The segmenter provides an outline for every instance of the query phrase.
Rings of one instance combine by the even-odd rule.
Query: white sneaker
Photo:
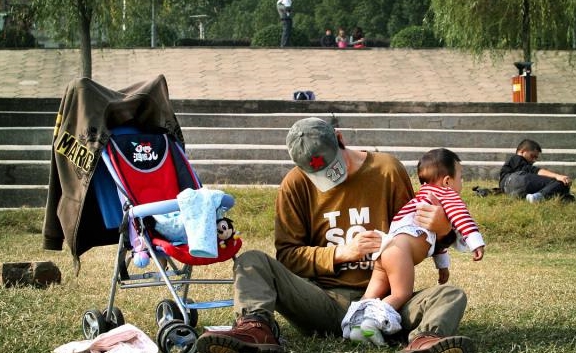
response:
[[[377,346],[383,346],[387,345],[380,330],[376,321],[368,318],[363,320],[361,326],[360,326],[363,337],[371,342]]]
[[[537,203],[543,200],[544,198],[544,196],[540,193],[535,193],[531,194],[527,194],[526,196],[526,200],[530,203]]]
[[[353,326],[351,329],[350,333],[350,337],[349,337],[351,341],[359,343],[369,343],[370,341],[364,334],[362,328],[361,330],[361,326]]]
[[[365,310],[364,315],[364,319],[372,319],[376,324],[379,330],[385,334],[390,335],[395,333],[401,330],[401,318],[399,313],[392,307],[387,303],[381,300],[375,300],[368,303]]]
[[[352,302],[346,314],[341,323],[343,334],[344,338],[351,338],[352,333],[353,329],[357,327],[359,332],[359,328],[364,316],[364,314],[366,303],[365,301],[355,301],[357,302]]]

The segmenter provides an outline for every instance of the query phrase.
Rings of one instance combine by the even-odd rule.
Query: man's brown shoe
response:
[[[400,353],[475,353],[475,348],[470,338],[463,336],[440,336],[433,333],[421,333],[414,338]]]
[[[269,324],[257,317],[250,316],[246,316],[238,319],[232,329],[227,331],[207,331],[199,337],[196,343],[196,348],[198,353],[253,353],[275,353],[284,352],[283,348],[279,343],[278,338],[276,338]]]

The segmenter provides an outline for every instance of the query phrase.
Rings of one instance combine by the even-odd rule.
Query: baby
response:
[[[381,249],[372,256],[375,261],[372,276],[362,300],[352,303],[342,323],[344,337],[356,341],[369,341],[377,345],[385,344],[382,333],[393,334],[401,330],[401,318],[398,311],[413,296],[415,273],[414,266],[423,261],[426,257],[433,256],[439,272],[439,284],[448,282],[450,261],[446,249],[450,244],[460,250],[470,249],[473,253],[473,260],[478,261],[483,258],[485,244],[476,224],[459,195],[462,189],[462,168],[459,157],[453,152],[447,149],[442,148],[429,151],[420,160],[417,167],[419,180],[422,186],[418,194],[402,208],[393,219],[388,234],[383,234]],[[434,233],[416,225],[414,219],[417,204],[424,202],[431,204],[437,200],[445,211],[454,231],[444,237],[439,237]]]

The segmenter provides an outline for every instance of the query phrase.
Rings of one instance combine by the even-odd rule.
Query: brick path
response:
[[[93,80],[116,90],[164,73],[169,85],[171,97],[175,99],[290,100],[295,90],[313,90],[318,100],[337,101],[414,101],[437,102],[512,102],[511,76],[518,74],[513,62],[521,59],[520,52],[508,53],[502,59],[493,62],[489,56],[477,61],[466,53],[445,49],[423,50],[380,49],[362,50],[314,49],[186,48],[152,49],[93,50]],[[80,59],[78,50],[37,49],[33,50],[0,50],[0,97],[61,97],[67,82],[80,74]],[[533,69],[538,81],[538,103],[576,103],[576,71],[569,65],[569,52],[538,52]]]

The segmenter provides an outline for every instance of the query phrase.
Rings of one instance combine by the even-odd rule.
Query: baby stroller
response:
[[[216,230],[212,236],[216,251],[209,257],[193,256],[194,252],[186,237],[178,238],[178,232],[187,232],[181,225],[181,217],[176,217],[174,212],[185,212],[181,208],[183,201],[178,199],[184,192],[199,192],[202,186],[200,181],[188,162],[185,153],[176,141],[167,134],[144,134],[134,127],[121,127],[115,129],[101,157],[102,163],[98,165],[93,180],[93,189],[106,226],[120,229],[120,236],[108,306],[101,312],[96,309],[87,310],[82,317],[82,327],[85,338],[92,339],[102,333],[124,324],[124,317],[120,309],[114,306],[115,293],[118,289],[148,287],[166,285],[172,298],[160,301],[156,307],[156,319],[159,329],[156,340],[161,352],[191,351],[198,335],[194,329],[198,320],[198,310],[231,306],[233,299],[202,302],[194,302],[188,298],[190,284],[232,284],[232,280],[191,278],[193,266],[206,265],[232,259],[242,246],[241,239],[235,238],[231,220],[223,217],[223,213],[233,206],[234,198],[221,192],[209,194],[219,200],[218,205],[204,213],[214,213],[218,223],[206,228]],[[130,265],[141,268],[146,267],[151,261],[155,266],[156,272],[129,273]],[[167,229],[174,234],[160,233],[161,229]],[[217,238],[221,238],[219,245]],[[198,248],[202,252],[207,250]]]
[[[43,230],[45,250],[62,250],[64,241],[69,246],[79,272],[80,256],[93,247],[118,244],[108,306],[102,311],[95,309],[86,311],[82,318],[82,327],[85,338],[90,339],[125,323],[121,310],[113,305],[117,289],[167,286],[171,298],[160,301],[156,307],[156,321],[159,327],[157,342],[161,352],[192,351],[197,335],[194,329],[198,320],[198,310],[231,306],[232,299],[195,302],[188,298],[193,284],[232,284],[232,279],[196,279],[192,277],[193,266],[208,265],[234,258],[242,244],[241,239],[235,239],[231,221],[223,217],[225,211],[234,205],[234,199],[220,191],[203,188],[200,180],[190,165],[184,152],[182,131],[171,106],[165,77],[160,75],[152,80],[138,83],[118,91],[107,88],[87,78],[74,79],[67,87],[58,112],[54,129],[48,193]],[[191,200],[192,195],[201,195],[213,203],[195,207],[181,207],[183,200]],[[195,210],[204,211],[205,218],[192,217]],[[177,228],[178,222],[165,222],[184,219],[184,230]],[[209,222],[190,222],[195,219],[210,219]],[[211,240],[196,243],[203,236]],[[156,269],[146,273],[148,264]],[[186,217],[175,217],[175,211]],[[216,220],[222,217],[217,229]],[[209,244],[210,248],[198,247]],[[189,198],[179,198],[183,194]]]

